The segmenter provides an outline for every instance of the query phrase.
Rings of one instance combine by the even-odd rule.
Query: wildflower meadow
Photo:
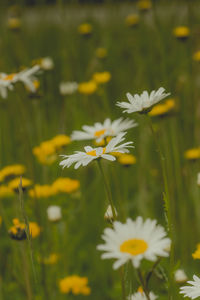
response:
[[[68,299],[109,300],[200,299],[200,92],[200,2],[196,0],[79,1],[61,0],[53,1],[37,0],[1,1],[0,6],[0,217],[0,300],[61,300]]]

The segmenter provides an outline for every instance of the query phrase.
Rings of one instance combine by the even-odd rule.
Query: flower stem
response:
[[[113,203],[111,191],[107,180],[106,181],[106,177],[102,166],[101,163],[100,159],[97,160],[97,161],[100,171],[101,174],[103,179],[106,192],[108,200],[110,204],[112,211],[113,216],[113,220],[115,221],[117,217],[114,205]]]
[[[142,273],[140,269],[137,270],[137,271],[140,282],[142,286],[144,292],[147,299],[150,300],[150,298],[148,290],[145,279],[143,277]]]

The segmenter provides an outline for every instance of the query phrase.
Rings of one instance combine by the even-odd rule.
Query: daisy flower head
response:
[[[200,296],[200,278],[195,275],[193,277],[194,281],[187,281],[188,284],[191,284],[191,286],[182,286],[180,289],[180,294],[184,294],[184,297],[188,297],[192,299],[195,299]]]
[[[133,95],[132,95],[129,93],[126,94],[127,97],[129,102],[117,102],[117,104],[116,105],[120,107],[125,109],[123,112],[131,113],[136,112],[146,113],[150,111],[152,106],[168,96],[171,93],[165,93],[165,89],[162,87],[160,87],[157,91],[153,90],[150,94],[146,91],[142,91],[144,92],[140,95],[137,94]]]
[[[77,169],[81,166],[86,166],[95,159],[102,158],[112,161],[116,160],[116,158],[110,153],[114,152],[125,153],[129,152],[128,148],[132,147],[133,142],[126,142],[121,144],[119,144],[125,140],[125,136],[126,132],[123,132],[118,135],[110,140],[106,147],[102,148],[104,147],[93,148],[89,146],[84,147],[85,152],[77,151],[71,155],[62,155],[63,158],[64,156],[64,160],[60,162],[60,165],[64,167],[69,167],[73,164],[75,164],[75,169]]]
[[[12,74],[0,73],[0,93],[1,97],[5,99],[6,97],[7,99],[8,90],[13,90],[14,86],[13,85],[17,80],[17,76],[15,75],[18,75],[14,73]]]
[[[113,121],[113,122],[108,118],[102,123],[96,123],[92,126],[85,125],[82,127],[83,131],[73,131],[71,137],[72,140],[88,140],[93,139],[97,141],[95,142],[100,142],[106,137],[117,136],[119,133],[124,132],[129,129],[137,126],[138,124],[133,120],[120,118]]]
[[[149,219],[143,221],[142,217],[137,217],[135,221],[128,219],[124,224],[120,222],[116,221],[113,224],[113,228],[106,228],[102,237],[106,244],[97,245],[97,249],[106,252],[102,255],[102,259],[114,258],[116,260],[112,268],[117,269],[127,262],[131,261],[134,267],[138,268],[142,259],[146,259],[152,261],[156,261],[158,257],[166,257],[170,255],[166,250],[170,244],[170,239],[166,237],[166,233],[163,227],[156,224],[158,221]]]
[[[19,81],[23,83],[30,91],[34,93],[37,90],[34,83],[34,82],[38,79],[34,76],[39,73],[37,72],[40,70],[40,66],[38,65],[36,65],[32,67],[31,68],[22,70],[22,71],[17,74],[17,81]]]
[[[147,298],[144,292],[143,291],[139,291],[135,293],[134,294],[129,296],[128,299],[129,300],[147,300]],[[149,293],[149,298],[150,300],[154,300],[158,298],[158,297],[152,292]]]

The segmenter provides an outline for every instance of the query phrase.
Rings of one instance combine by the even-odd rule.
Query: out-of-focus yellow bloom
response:
[[[188,150],[184,152],[184,157],[189,160],[195,160],[200,158],[200,146],[199,148],[195,148],[189,149]]]
[[[196,259],[200,259],[200,243],[197,244],[197,249],[196,250],[192,255],[193,258]]]
[[[57,192],[58,193],[72,193],[76,191],[80,188],[80,182],[77,180],[72,179],[65,177],[61,177],[59,178],[53,182],[52,186],[53,190]]]
[[[36,93],[40,86],[40,81],[39,80],[35,80],[31,83],[33,83],[35,89],[34,93]],[[29,85],[25,85],[26,90],[30,93],[32,94],[33,93],[32,89],[31,91]]]
[[[32,237],[33,238],[37,237],[39,235],[41,231],[41,229],[39,225],[35,222],[29,222],[29,228],[30,234]]]
[[[125,22],[127,26],[132,27],[136,26],[139,22],[139,16],[136,14],[131,14],[127,16],[125,20]]]
[[[107,83],[109,80],[110,82],[111,76],[110,72],[106,71],[104,72],[97,72],[93,74],[93,80],[98,84]]]
[[[29,196],[33,198],[47,198],[56,194],[55,188],[54,190],[51,185],[40,185],[36,184],[33,188],[34,189],[29,190]]]
[[[8,177],[12,176],[16,176],[23,175],[26,169],[25,168],[23,165],[19,165],[18,164],[14,165],[10,165],[5,167],[1,170],[0,171],[0,181],[2,181],[6,179]]]
[[[12,189],[7,186],[3,185],[1,186],[0,187],[0,198],[3,198],[10,197],[14,196],[14,193]]]
[[[137,2],[137,6],[140,11],[149,11],[147,10],[151,9],[152,5],[152,2],[149,0],[140,0]]]
[[[52,265],[57,263],[59,258],[58,254],[54,253],[51,253],[48,257],[44,258],[43,262],[45,263],[43,264]]]
[[[96,49],[96,56],[101,59],[105,58],[107,55],[107,50],[104,48],[100,47]]]
[[[135,164],[136,162],[136,157],[134,155],[130,154],[123,153],[125,154],[121,154],[118,158],[118,162],[123,165],[125,166],[129,166]]]
[[[199,50],[195,52],[193,56],[193,60],[200,62],[200,50]]]
[[[20,183],[20,178],[16,178],[12,180],[8,183],[8,186],[11,190],[18,191],[18,190]],[[28,188],[32,185],[32,181],[29,179],[22,177],[22,189],[24,190]]]
[[[46,142],[42,142],[39,146],[33,148],[33,154],[37,157],[38,161],[42,164],[46,164],[49,165],[53,163],[57,159],[57,155],[55,153],[55,148],[52,142],[50,141],[44,141]]]
[[[9,29],[14,30],[19,30],[21,27],[21,19],[18,17],[10,17],[8,20],[8,21],[7,25]]]
[[[82,35],[90,35],[92,32],[92,25],[88,23],[85,23],[81,24],[78,28],[78,32]]]
[[[88,278],[86,277],[80,277],[76,275],[72,275],[74,276],[69,276],[64,278],[59,281],[59,286],[60,292],[66,294],[71,292],[76,295],[80,294],[84,295],[88,295],[92,292],[91,291],[90,287],[88,287]]]
[[[95,81],[93,80],[91,80],[87,82],[83,82],[79,84],[78,89],[79,93],[86,95],[90,95],[94,93],[97,89],[97,85]]]
[[[174,36],[178,38],[179,39],[180,39],[184,40],[188,38],[190,34],[190,29],[188,27],[184,26],[180,26],[175,28],[174,28],[173,32]]]
[[[63,147],[71,143],[71,140],[69,136],[65,135],[59,135],[55,136],[55,137],[51,139],[51,142],[57,150],[59,150]]]
[[[22,240],[26,239],[26,237],[25,224],[24,224],[19,221],[20,220],[16,218],[14,219],[13,220],[13,226],[10,227],[8,232],[11,238],[17,240]]]
[[[175,107],[175,103],[174,99],[169,99],[164,103],[155,105],[152,109],[148,114],[153,117],[156,116],[162,116],[167,114],[172,111]]]

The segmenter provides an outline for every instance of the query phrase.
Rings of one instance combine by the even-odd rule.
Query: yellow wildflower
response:
[[[51,265],[56,264],[57,263],[59,258],[58,254],[54,253],[51,253],[48,257],[44,258],[44,264]]]
[[[41,232],[41,228],[39,226],[36,222],[29,222],[29,229],[31,237],[33,238],[37,237],[40,233]]]
[[[33,148],[33,153],[37,158],[40,163],[50,165],[48,164],[52,164],[57,158],[57,155],[55,153],[55,147],[51,141],[44,141],[46,142],[42,142],[39,146]]]
[[[196,148],[188,149],[188,150],[184,152],[184,157],[189,160],[195,160],[200,158],[200,147]]]
[[[109,80],[110,82],[111,76],[110,72],[106,71],[104,72],[97,72],[93,74],[93,80],[98,84],[107,83]]]
[[[192,255],[193,258],[196,259],[200,259],[200,243],[197,244],[197,249],[196,250]]]
[[[56,194],[55,188],[54,190],[51,185],[40,185],[36,184],[33,188],[34,189],[29,190],[29,196],[33,198],[47,198]]]
[[[123,153],[125,154],[121,154],[118,158],[118,162],[123,165],[125,166],[129,166],[135,164],[136,162],[136,157],[134,155],[130,154]]]
[[[10,165],[5,167],[1,170],[0,171],[0,181],[2,181],[6,179],[8,177],[12,176],[16,176],[23,175],[26,169],[25,166],[18,164],[14,165]]]
[[[13,190],[16,191],[18,191],[21,179],[20,181],[20,178],[16,178],[14,179],[8,183],[8,187]],[[30,179],[24,178],[22,176],[22,189],[24,190],[31,186],[32,185],[32,181]]]
[[[105,58],[107,55],[107,50],[104,48],[100,47],[96,49],[96,56],[101,59]]]
[[[13,226],[9,228],[9,231],[8,232],[11,238],[17,240],[22,240],[26,239],[26,237],[25,224],[24,224],[19,221],[20,220],[16,218],[14,219],[13,220]]]
[[[71,143],[71,140],[69,136],[65,135],[59,135],[55,136],[55,137],[51,139],[51,142],[57,150],[58,150],[67,145]]]
[[[193,60],[200,62],[200,50],[199,50],[195,52],[193,56]]]
[[[169,99],[164,103],[158,104],[154,106],[150,112],[148,114],[151,116],[162,116],[167,114],[172,110],[173,110],[175,106],[175,102],[174,99]]]
[[[85,23],[81,24],[78,28],[78,32],[82,35],[88,35],[92,33],[92,28],[91,24],[87,23]]]
[[[173,32],[174,36],[178,38],[179,39],[180,39],[184,40],[188,38],[190,34],[190,29],[188,27],[184,26],[180,26],[175,28],[174,28]]]
[[[20,18],[16,17],[10,17],[8,20],[8,21],[7,25],[9,29],[14,30],[19,30],[21,27],[21,22]]]
[[[152,5],[152,2],[149,0],[139,0],[137,4],[139,10],[142,11],[147,11],[147,10],[151,9]]]
[[[65,293],[66,294],[71,292],[76,295],[81,294],[85,295],[89,295],[91,293],[91,289],[88,286],[88,278],[86,277],[80,277],[76,275],[72,275],[74,276],[69,276],[64,278],[59,281],[59,288],[61,293]]]
[[[136,14],[131,14],[127,16],[125,20],[125,22],[127,26],[132,27],[136,26],[139,22],[139,16]]]
[[[72,193],[78,190],[80,186],[80,182],[77,180],[72,179],[65,177],[60,177],[60,178],[53,182],[52,187],[55,190],[53,191],[64,193]]]
[[[3,185],[1,185],[0,188],[0,198],[12,197],[14,194],[12,189],[7,186]]]
[[[78,89],[79,93],[86,95],[90,95],[94,93],[97,89],[97,85],[95,81],[93,80],[91,80],[87,82],[83,82],[78,85]]]

